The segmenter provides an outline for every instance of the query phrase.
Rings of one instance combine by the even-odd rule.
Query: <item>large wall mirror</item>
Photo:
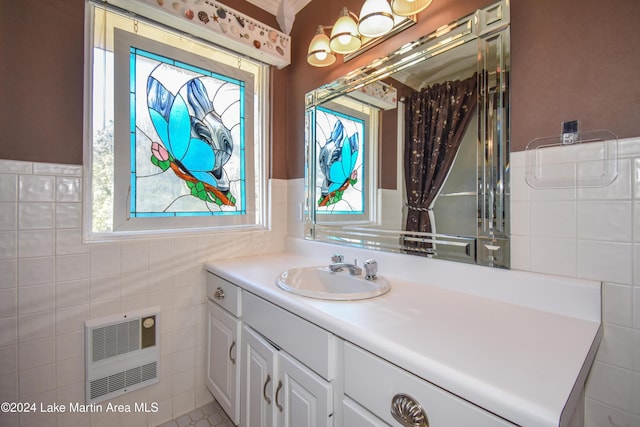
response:
[[[366,66],[308,93],[306,97],[306,205],[305,238],[503,268],[509,268],[509,77],[510,61],[509,24],[510,20],[508,0],[502,0],[437,30]]]

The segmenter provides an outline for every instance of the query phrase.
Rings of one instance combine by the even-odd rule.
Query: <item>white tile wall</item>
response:
[[[528,187],[525,179],[526,157],[524,152],[512,153],[511,197],[512,211],[512,268],[597,280],[604,282],[603,297],[604,337],[587,383],[586,396],[586,427],[619,426],[640,426],[640,138],[619,140],[618,155],[618,176],[614,182],[602,188],[534,189]],[[574,147],[577,157],[584,148]]]
[[[205,296],[206,280],[203,264],[206,259],[264,253],[283,249],[287,226],[287,181],[270,181],[271,230],[120,242],[86,243],[82,241],[82,166],[49,164],[0,160],[0,401],[34,401],[47,403],[84,402],[84,320],[155,305],[161,306],[161,381],[157,384],[117,398],[119,403],[158,402],[159,412],[147,414],[0,414],[0,427],[40,425],[79,426],[155,426],[210,402],[212,398],[204,385]]]

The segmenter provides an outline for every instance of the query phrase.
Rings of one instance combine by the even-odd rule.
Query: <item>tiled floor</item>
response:
[[[234,427],[233,424],[216,401],[215,401],[184,415],[158,426],[160,427],[185,427],[189,426],[202,427]]]

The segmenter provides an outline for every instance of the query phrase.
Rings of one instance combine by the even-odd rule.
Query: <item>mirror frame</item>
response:
[[[415,249],[404,246],[403,241],[417,241],[448,246],[454,252],[441,257],[434,251],[423,254],[432,257],[502,268],[510,268],[509,182],[510,24],[509,0],[501,0],[414,41],[387,55],[336,80],[306,94],[305,105],[305,171],[305,238],[315,240],[388,251],[415,254]],[[477,70],[478,74],[478,159],[478,227],[476,236],[463,236],[352,226],[345,227],[334,224],[320,224],[316,222],[315,201],[315,129],[314,116],[315,108],[329,101],[462,45],[476,40],[478,48]]]

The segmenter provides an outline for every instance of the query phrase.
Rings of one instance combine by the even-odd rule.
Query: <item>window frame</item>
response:
[[[312,113],[314,129],[308,131],[312,131],[313,139],[307,142],[314,145],[309,155],[314,169],[313,182],[306,185],[312,185],[314,198],[308,202],[312,204],[316,225],[346,224],[352,226],[376,224],[377,218],[377,213],[375,209],[377,197],[376,185],[377,181],[377,151],[375,147],[379,138],[378,134],[380,109],[348,97],[342,97],[325,103],[308,111]],[[364,134],[360,144],[363,171],[362,172],[363,182],[359,184],[362,188],[363,206],[363,211],[359,213],[325,210],[317,210],[317,201],[320,196],[318,188],[319,176],[318,169],[317,125],[316,121],[318,110],[325,110],[338,115],[342,115],[362,121]]]
[[[179,234],[198,234],[225,231],[240,231],[263,230],[267,228],[268,220],[268,208],[267,179],[270,126],[269,119],[269,66],[218,46],[213,43],[194,37],[137,15],[133,16],[109,5],[96,4],[90,0],[86,1],[85,49],[85,60],[84,145],[84,195],[83,234],[86,241],[93,241]],[[206,57],[216,62],[221,58],[227,63],[226,70],[233,70],[231,63],[235,58],[239,72],[254,74],[254,81],[250,90],[253,104],[251,114],[250,126],[245,128],[245,144],[250,144],[254,150],[254,161],[246,160],[247,206],[245,221],[229,220],[231,215],[188,216],[153,218],[137,218],[133,221],[126,215],[114,213],[111,230],[95,230],[93,222],[94,202],[93,149],[94,127],[94,91],[107,90],[101,87],[94,87],[94,48],[102,44],[106,51],[115,52],[114,37],[117,28],[133,34],[142,29],[140,36],[148,38],[146,32],[164,32],[168,41],[178,45],[171,48],[182,50],[195,59]],[[128,170],[125,179],[117,178],[124,173],[115,164],[112,171],[115,179],[111,196],[113,209],[123,210],[122,194],[126,192],[124,198],[129,199],[128,191],[122,188],[122,182],[130,182]],[[129,136],[124,142],[118,130],[119,124],[114,114],[113,152],[123,150],[129,152]],[[96,25],[104,33],[104,40],[95,41]],[[105,11],[104,22],[98,22],[97,11]],[[126,78],[117,76],[125,71],[117,70],[114,80]],[[111,22],[107,23],[107,17],[118,16]],[[212,54],[204,57],[203,52]],[[130,76],[127,69],[126,81]],[[252,186],[254,194],[249,194]],[[115,102],[113,108],[119,108]],[[125,203],[124,209],[129,210]]]

